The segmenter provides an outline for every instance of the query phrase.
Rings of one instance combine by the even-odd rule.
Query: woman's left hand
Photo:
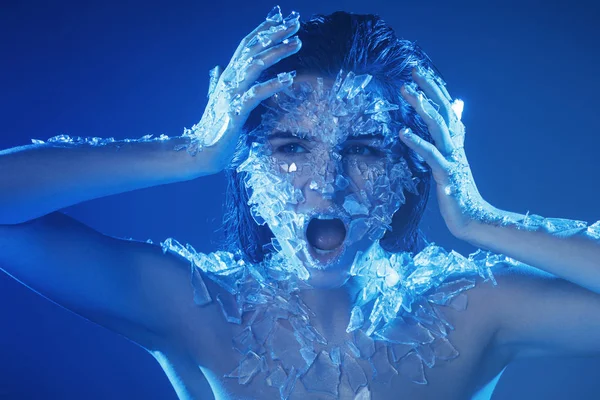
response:
[[[425,160],[432,170],[433,177],[436,183],[436,190],[440,211],[450,232],[459,239],[467,240],[479,223],[495,209],[482,198],[475,184],[464,150],[465,127],[453,107],[451,98],[443,85],[436,82],[431,74],[421,73],[415,69],[412,73],[414,81],[422,91],[416,91],[414,85],[404,85],[401,90],[401,94],[423,119],[433,140],[433,144],[409,132],[401,132],[400,137],[403,142]]]

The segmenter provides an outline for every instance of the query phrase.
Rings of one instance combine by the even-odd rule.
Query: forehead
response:
[[[389,103],[379,92],[376,85],[372,83],[370,75],[357,75],[351,72],[347,73],[341,71],[335,79],[309,75],[298,75],[292,86],[274,95],[267,104],[267,110],[262,117],[262,123],[257,129],[262,133],[256,136],[266,136],[282,132],[303,138],[320,140],[324,142],[338,143],[350,136],[359,136],[363,135],[389,137],[396,137],[391,132],[397,132],[399,123],[391,118],[389,111],[398,110],[399,106]]]

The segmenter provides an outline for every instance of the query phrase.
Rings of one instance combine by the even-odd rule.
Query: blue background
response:
[[[591,2],[544,1],[486,2],[349,0],[319,1],[280,2],[286,16],[293,8],[305,16],[339,10],[380,14],[404,38],[418,41],[444,74],[451,94],[465,100],[466,148],[476,181],[484,198],[497,207],[517,212],[591,221],[600,220],[597,149],[600,144],[597,114],[600,80],[597,75],[600,32],[598,7]],[[226,64],[240,39],[264,18],[274,4],[263,0],[204,3],[197,1],[130,1],[40,2],[1,0],[0,5],[0,149],[25,144],[32,138],[44,139],[59,134],[121,138],[163,133],[175,136],[199,120],[205,104],[209,69],[216,64]],[[147,398],[173,399],[177,397],[157,362],[136,345],[45,300],[0,273],[0,399],[112,399]],[[221,174],[186,183],[153,188],[93,201],[70,208],[67,212],[106,234],[156,242],[170,236],[192,243],[200,251],[215,249],[225,187]],[[600,397],[600,359],[556,359],[517,362],[508,367],[492,399],[596,399]],[[423,225],[431,240],[467,254],[475,249],[449,235],[432,198]]]

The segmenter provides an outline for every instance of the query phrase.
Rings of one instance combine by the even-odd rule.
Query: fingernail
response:
[[[415,140],[415,135],[413,134],[411,129],[407,127],[402,130],[401,133],[404,138],[411,140]]]
[[[415,96],[417,95],[416,84],[413,82],[408,82],[404,84],[404,89],[405,87],[406,92],[413,96]]]
[[[284,73],[279,73],[277,76],[278,81],[283,84],[290,83],[291,83],[296,76],[296,70]]]
[[[277,23],[281,23],[283,19],[283,17],[281,13],[280,5],[276,5],[269,13],[266,18],[266,21]]]
[[[295,24],[299,21],[300,15],[298,12],[294,11],[293,11],[283,20],[283,24],[287,27],[289,27]]]
[[[297,37],[299,36],[294,36],[291,38],[289,38],[282,41],[283,44],[290,45],[295,45],[299,43],[300,41],[301,40]]]
[[[439,112],[439,108],[441,107],[431,100],[430,99],[422,98],[422,101],[423,109],[431,116]]]

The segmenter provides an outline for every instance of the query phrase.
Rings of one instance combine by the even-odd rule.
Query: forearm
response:
[[[0,224],[14,224],[29,220],[77,203],[105,196],[153,186],[186,180],[216,172],[211,160],[211,151],[201,152],[193,157],[184,150],[176,151],[175,147],[186,143],[186,138],[173,138],[165,140],[121,142],[110,143],[101,146],[79,145],[60,147],[49,144],[37,144],[0,151]]]
[[[585,226],[575,229],[560,231],[544,224],[536,228],[523,226],[520,222],[503,224],[478,222],[472,228],[466,240],[475,246],[484,248],[496,253],[501,253],[522,262],[550,273],[596,292],[600,294],[600,239],[596,225],[589,229]],[[522,221],[525,215],[494,209],[494,212],[506,217],[510,221]]]

